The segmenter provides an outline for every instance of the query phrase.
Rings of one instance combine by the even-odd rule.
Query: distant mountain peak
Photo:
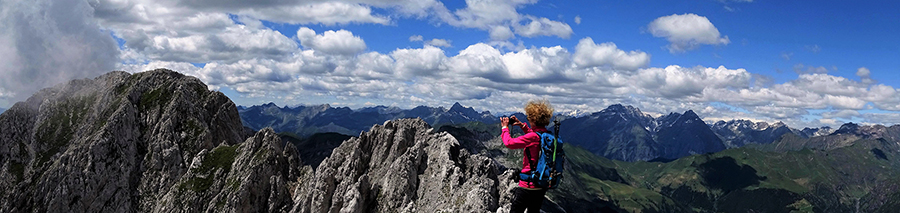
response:
[[[857,124],[852,122],[849,122],[842,125],[842,126],[832,133],[833,134],[856,134],[860,128],[860,125]]]
[[[458,108],[464,108],[459,102],[455,102],[452,106],[451,109]]]
[[[625,112],[628,110],[624,105],[620,104],[614,104],[609,106],[604,110],[602,111],[620,112]]]
[[[630,105],[624,106],[626,105],[618,104],[614,104],[609,106],[605,109],[599,112],[602,113],[618,113],[627,114],[639,117],[644,117],[645,115],[644,113],[640,111],[641,110],[637,108]]]
[[[692,110],[687,110],[683,115],[685,116],[694,117],[700,117]]]
[[[474,109],[470,108],[463,107],[458,101],[451,106],[448,111],[451,112],[466,112],[470,111],[474,112]]]

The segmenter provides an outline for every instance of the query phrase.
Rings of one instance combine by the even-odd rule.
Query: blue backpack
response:
[[[530,171],[526,173],[520,173],[520,179],[524,181],[529,182],[543,189],[553,189],[557,187],[563,176],[563,171],[565,160],[565,154],[563,150],[563,141],[558,137],[559,127],[559,122],[555,120],[555,135],[548,132],[537,132],[541,137],[539,156],[536,162],[532,161],[530,165],[532,167]],[[531,159],[530,153],[527,146],[524,151],[526,156]]]

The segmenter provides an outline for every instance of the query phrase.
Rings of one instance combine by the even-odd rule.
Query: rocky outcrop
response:
[[[254,136],[239,144],[230,146],[223,144],[211,150],[203,150],[194,157],[186,174],[182,175],[175,187],[169,190],[152,209],[152,212],[286,212],[291,208],[293,203],[290,189],[295,188],[297,180],[303,173],[311,173],[311,168],[307,167],[301,169],[297,151],[292,144],[282,142],[277,134],[271,129],[267,128],[260,131]]]
[[[76,80],[40,91],[26,101],[18,103],[0,116],[0,212],[498,212],[507,212],[515,185],[516,169],[507,169],[481,151],[486,149],[481,140],[492,137],[487,133],[464,133],[462,129],[446,128],[442,131],[435,130],[423,119],[404,119],[388,121],[341,143],[329,153],[315,169],[304,163],[294,143],[285,142],[272,128],[266,128],[254,133],[243,127],[236,106],[220,92],[212,92],[198,79],[167,70],[156,70],[135,74],[114,72],[92,79]],[[452,136],[453,131],[465,136],[462,143]],[[562,209],[548,200],[550,209]],[[454,111],[466,109],[456,105]]]
[[[40,91],[26,101],[18,103],[0,116],[0,212],[183,212],[228,210],[237,211],[277,211],[293,206],[289,190],[301,173],[294,148],[283,146],[270,130],[264,131],[243,143],[244,131],[235,106],[223,93],[210,91],[200,80],[168,70],[155,70],[136,74],[114,72],[92,79],[76,80]]]
[[[489,212],[497,211],[502,198],[508,199],[507,187],[515,184],[508,178],[498,178],[499,168],[495,161],[482,155],[473,155],[460,145],[458,141],[446,132],[437,132],[421,119],[403,119],[386,122],[382,125],[376,125],[356,138],[346,141],[333,151],[332,155],[319,165],[314,176],[303,182],[302,186],[296,190],[294,212]]]

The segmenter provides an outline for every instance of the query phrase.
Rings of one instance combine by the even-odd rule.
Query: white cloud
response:
[[[116,69],[139,71],[165,67],[198,77],[214,89],[229,88],[239,92],[236,101],[253,100],[249,105],[265,101],[293,101],[297,103],[400,103],[407,107],[419,105],[449,105],[456,101],[485,110],[521,110],[517,104],[533,98],[548,98],[561,110],[598,111],[613,103],[631,104],[656,115],[693,109],[706,118],[744,118],[767,122],[782,121],[791,125],[815,125],[839,121],[848,117],[874,122],[878,117],[887,122],[893,113],[853,115],[861,109],[900,110],[900,93],[894,87],[870,81],[872,74],[867,68],[857,69],[858,80],[831,74],[819,67],[799,66],[802,74],[777,84],[773,78],[735,68],[717,67],[649,67],[650,54],[637,50],[621,50],[613,43],[596,43],[590,38],[584,38],[572,49],[557,46],[529,47],[521,40],[509,41],[517,37],[553,36],[568,39],[573,33],[570,26],[563,22],[521,13],[517,10],[533,4],[534,0],[506,1],[468,1],[463,8],[450,11],[439,2],[431,0],[294,2],[290,1],[223,1],[203,0],[184,2],[139,0],[129,1],[91,1],[96,22],[88,15],[74,20],[85,25],[66,25],[81,30],[76,33],[36,24],[37,32],[49,32],[53,36],[24,38],[16,22],[16,3],[1,2],[0,24],[10,30],[0,31],[0,62],[9,67],[24,67],[23,63],[43,64],[30,53],[36,51],[47,57],[70,52],[89,55],[102,55],[109,46],[113,61],[122,60]],[[427,19],[434,24],[486,31],[490,40],[466,46],[454,56],[438,47],[450,47],[451,40],[427,39],[420,35],[409,36],[409,41],[422,42],[424,47],[399,49],[389,52],[366,52],[367,45],[363,38],[346,30],[318,32],[302,27],[293,39],[264,26],[263,22],[311,24],[333,26],[352,24],[390,25],[403,18]],[[670,41],[669,51],[686,51],[704,45],[724,45],[730,42],[706,18],[692,14],[661,17],[649,25],[649,32]],[[85,35],[71,40],[94,45],[92,49],[70,48],[80,50],[57,53],[36,48],[24,50],[20,47],[40,42],[54,47],[77,44],[50,41],[64,34]],[[62,2],[60,8],[90,11],[83,3]],[[85,73],[86,78],[111,70],[103,65],[108,60],[91,60],[99,64],[97,74]],[[125,46],[118,52],[109,32],[125,40]],[[5,81],[0,88],[0,99],[11,96],[9,86]],[[808,118],[810,109],[835,110],[815,115],[822,119]],[[51,66],[89,67],[93,65],[73,63],[55,63]],[[58,22],[53,13],[49,15],[45,22]],[[206,63],[201,69],[191,63]],[[46,76],[60,73],[40,72]],[[580,15],[573,21],[580,24]],[[671,19],[688,21],[675,23]]]
[[[476,43],[478,44],[471,45],[465,49],[459,52],[459,54],[449,59],[450,60],[447,64],[449,70],[455,73],[476,77],[479,77],[491,79],[501,79],[508,78],[506,71],[507,69],[501,58],[502,56],[500,51],[489,45],[482,43]]]
[[[349,3],[332,1],[324,2],[308,4],[289,5],[274,7],[252,8],[251,9],[239,10],[238,14],[251,16],[255,18],[273,21],[282,23],[299,24],[313,24],[318,23],[328,25],[355,23],[372,23],[385,25],[391,23],[388,17],[374,14],[369,6],[355,3]]]
[[[824,94],[840,96],[856,96],[867,93],[867,89],[865,85],[855,81],[842,77],[824,74],[805,74],[799,76],[798,79],[791,81],[788,85],[795,86],[804,91],[814,92],[820,94]]]
[[[439,47],[449,47],[453,46],[451,44],[452,41],[443,39],[431,39],[433,40],[426,41],[425,44],[428,45]]]
[[[418,76],[430,76],[440,74],[436,72],[444,69],[443,61],[447,58],[443,51],[436,47],[427,45],[421,49],[398,49],[389,54],[396,60],[395,67],[397,73],[406,78],[412,78]]]
[[[549,20],[548,18],[540,18],[532,16],[526,16],[527,19],[531,21],[526,24],[522,25],[514,25],[515,31],[518,34],[526,37],[547,36],[556,36],[562,38],[569,38],[573,32],[569,25],[561,22]]]
[[[597,45],[589,36],[579,41],[576,47],[575,46],[576,51],[573,59],[576,64],[582,67],[609,66],[615,69],[634,70],[638,68],[647,66],[650,61],[650,55],[640,51],[634,51],[626,52],[617,48],[615,44],[610,42]]]
[[[798,74],[823,74],[828,73],[828,69],[822,66],[817,67],[811,66],[804,66],[804,64],[800,63],[799,63],[793,66],[793,68],[794,72]]]
[[[4,106],[15,101],[23,100],[40,89],[77,78],[91,78],[114,69],[119,56],[116,43],[107,31],[101,31],[97,22],[93,17],[90,5],[83,1],[54,1],[38,0],[34,1],[0,1],[0,30],[0,69],[0,104]]]
[[[794,118],[799,116],[809,114],[806,110],[799,108],[774,106],[771,105],[761,106],[752,107],[751,110],[753,113],[767,117],[778,119],[783,119]]]
[[[886,126],[888,126],[900,124],[900,113],[867,113],[861,115],[865,120],[866,122],[870,123],[883,124]]]
[[[749,88],[751,74],[743,69],[730,70],[722,66],[715,68],[708,68],[704,67],[686,68],[674,65],[663,68],[650,68],[638,70],[636,74],[632,76],[629,82],[633,82],[637,90],[644,94],[654,96],[671,98],[702,97],[704,92],[709,89],[721,89],[725,90]]]
[[[582,18],[579,16],[575,16],[574,21],[576,24],[581,24]]]
[[[297,37],[303,46],[309,48],[328,54],[353,55],[363,51],[366,49],[366,43],[359,37],[354,35],[349,31],[344,30],[332,31],[333,30],[326,31],[321,34],[317,35],[315,31],[305,27],[301,27],[297,32]]]
[[[511,29],[507,26],[501,26],[497,25],[499,26],[494,26],[490,28],[489,33],[490,31],[490,37],[492,40],[499,41],[504,41],[514,37],[514,34]]]
[[[668,16],[659,17],[648,25],[648,29],[653,36],[665,38],[670,42],[668,49],[673,53],[682,52],[694,49],[701,45],[728,45],[730,41],[727,36],[722,36],[716,27],[705,17],[691,13],[679,15],[675,14]]]
[[[571,28],[568,24],[562,22],[550,20],[547,18],[521,14],[516,10],[528,4],[534,4],[537,0],[517,0],[513,1],[495,0],[468,0],[465,8],[459,9],[452,12],[442,6],[432,8],[435,12],[435,16],[444,22],[452,26],[479,29],[489,31],[491,40],[504,40],[512,38],[512,31],[510,27],[514,28],[516,34],[527,37],[548,36],[556,36],[562,38],[569,38],[573,32]]]
[[[817,53],[821,51],[821,47],[820,46],[816,44],[817,45],[809,45],[805,46],[808,51],[815,53]]]
[[[549,81],[554,80],[561,77],[558,72],[564,70],[568,64],[569,56],[568,51],[558,45],[553,47],[547,47],[528,49],[517,52],[512,52],[504,54],[501,58],[507,69],[509,78],[519,80],[533,80],[538,81],[542,80]]]
[[[826,119],[839,118],[846,119],[850,119],[854,117],[858,117],[862,114],[855,110],[840,110],[838,111],[831,111],[822,113],[822,117]]]
[[[877,82],[871,78],[871,72],[868,68],[864,67],[859,67],[856,73],[856,74],[859,78],[860,77],[862,83],[867,84],[873,84]]]

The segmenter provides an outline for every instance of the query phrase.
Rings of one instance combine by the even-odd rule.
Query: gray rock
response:
[[[350,139],[334,150],[331,156],[323,161],[316,170],[315,175],[301,186],[295,198],[294,212],[395,212],[492,212],[497,211],[500,194],[499,190],[501,182],[498,178],[498,165],[490,158],[480,155],[472,155],[460,145],[457,140],[445,132],[437,133],[425,122],[420,119],[402,119],[387,122],[383,125],[376,125],[356,138]]]
[[[155,70],[136,74],[114,72],[92,79],[76,80],[40,91],[26,101],[18,103],[0,116],[0,212],[491,212],[507,210],[514,183],[514,170],[507,171],[492,158],[468,151],[485,148],[462,144],[448,133],[436,131],[420,118],[388,121],[342,143],[315,169],[302,163],[294,144],[283,142],[270,127],[254,133],[243,127],[234,104],[220,92],[212,92],[198,79],[167,70]]]
[[[243,128],[235,106],[223,93],[210,91],[200,80],[166,69],[134,74],[112,72],[96,78],[75,80],[39,91],[26,101],[17,103],[0,117],[0,212],[132,212],[163,211],[167,212],[220,211],[285,211],[293,205],[290,193],[301,173],[296,151],[292,146],[284,147],[271,130],[265,130],[243,143]],[[233,158],[219,159],[223,154],[230,154]],[[234,163],[207,165],[230,161]]]

